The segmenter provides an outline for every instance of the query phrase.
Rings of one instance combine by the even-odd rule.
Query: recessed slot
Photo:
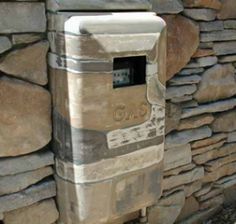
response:
[[[132,57],[116,58],[114,59],[113,70],[113,88],[118,88],[137,85],[142,85],[146,83],[146,56],[138,56],[136,57]]]

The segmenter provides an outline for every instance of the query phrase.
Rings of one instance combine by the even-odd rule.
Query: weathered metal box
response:
[[[154,204],[161,195],[161,184],[164,147],[165,87],[165,78],[166,36],[165,23],[153,13],[125,13],[68,13],[64,12],[50,16],[49,37],[51,44],[51,51],[49,55],[51,86],[53,97],[54,149],[56,156],[56,175],[58,191],[58,201],[60,213],[60,223],[67,224],[99,224],[111,222],[123,216]]]

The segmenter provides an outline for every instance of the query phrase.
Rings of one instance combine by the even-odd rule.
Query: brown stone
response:
[[[210,199],[208,199],[205,201],[200,203],[200,208],[201,210],[209,208],[214,206],[218,206],[224,203],[224,195],[222,194],[220,195],[219,195]]]
[[[233,19],[236,18],[236,1],[234,0],[221,0],[222,4],[222,7],[220,11],[217,16],[219,20],[220,19],[231,19],[229,18]]]
[[[14,51],[9,53],[0,63],[0,71],[26,80],[40,85],[46,85],[48,81],[47,76],[47,65],[46,61],[47,57],[46,58],[49,45],[47,41],[43,41],[27,47],[22,49],[18,49]]]
[[[166,134],[167,134],[174,130],[178,128],[179,123],[181,116],[182,109],[181,108],[179,105],[171,103],[166,103],[166,109],[165,130]]]
[[[49,92],[41,87],[24,82],[19,80],[2,77],[0,80],[0,105],[1,103],[0,112],[0,131],[1,135],[0,142],[0,157],[16,156],[29,153],[43,148],[51,139],[51,111],[50,96]]]
[[[192,58],[196,58],[209,56],[214,55],[214,51],[211,49],[198,49],[194,54],[192,57]]]
[[[190,164],[189,164],[175,168],[164,172],[164,176],[173,176],[177,175],[182,172],[191,170],[196,167],[196,165],[192,163]]]
[[[187,198],[186,199],[185,204],[181,211],[181,212],[177,219],[177,223],[179,221],[181,221],[185,219],[195,213],[199,210],[199,204],[196,199],[196,198],[192,196]]]
[[[216,143],[222,140],[222,139],[226,139],[227,137],[227,135],[225,134],[216,134],[212,136],[212,137],[201,140],[196,141],[191,144],[191,148],[193,148],[193,149],[202,147],[211,145]]]
[[[222,193],[223,189],[221,188],[214,188],[212,189],[207,193],[203,195],[202,195],[196,199],[198,199],[198,201],[202,202],[200,201],[204,201],[206,200],[214,197]]]
[[[11,212],[4,213],[4,223],[7,224],[50,224],[55,222],[58,218],[59,214],[56,207],[55,203],[53,199],[48,199],[50,200],[45,200],[41,202],[36,203],[30,206],[11,211]]]
[[[176,219],[184,205],[185,201],[185,196],[183,191],[179,191],[165,198],[162,198],[158,203],[158,204],[150,208],[148,214],[148,218],[149,224],[173,224]]]
[[[186,197],[190,197],[194,193],[200,190],[202,186],[202,184],[201,180],[196,180],[198,181],[195,181],[192,183],[185,185],[184,184],[184,189],[185,195]]]
[[[235,72],[235,69],[232,64],[222,65],[217,64],[203,73],[201,82],[199,83],[198,90],[194,95],[195,99],[199,102],[203,103],[205,102],[216,101],[216,100],[228,98],[236,94],[236,80],[234,76]]]
[[[205,8],[220,9],[221,7],[221,2],[218,0],[183,0],[183,3],[185,7],[201,8]]]
[[[230,110],[232,111],[229,111],[216,115],[216,118],[214,122],[213,122],[211,127],[212,127],[213,132],[231,132],[235,130],[236,130],[236,111],[234,110]]]
[[[199,30],[198,26],[194,24],[191,20],[179,15],[168,15],[163,17],[167,24],[167,32],[168,36],[167,39],[167,81],[171,78],[178,72],[187,64],[199,45]]]
[[[201,115],[194,117],[181,120],[179,125],[177,129],[177,130],[181,130],[197,128],[202,126],[204,125],[211,124],[213,122],[214,118],[211,114],[203,114],[205,115]]]

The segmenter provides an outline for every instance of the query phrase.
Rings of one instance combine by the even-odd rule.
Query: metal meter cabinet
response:
[[[99,224],[111,222],[125,215],[152,205],[157,201],[161,194],[162,189],[161,184],[163,165],[164,142],[165,94],[165,77],[166,36],[165,23],[153,13],[124,12],[116,13],[77,13],[59,12],[50,16],[49,37],[51,44],[51,51],[49,55],[51,86],[53,97],[54,149],[56,156],[56,176],[58,192],[57,196],[60,213],[60,223],[67,224]]]

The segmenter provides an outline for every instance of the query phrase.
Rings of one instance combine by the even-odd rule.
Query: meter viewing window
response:
[[[140,56],[136,57],[114,58],[113,73],[113,88],[128,87],[126,86],[141,85],[146,83],[145,77],[146,79],[146,56]]]

